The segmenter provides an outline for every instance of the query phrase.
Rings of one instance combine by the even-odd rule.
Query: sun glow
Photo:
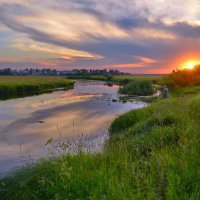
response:
[[[182,69],[192,69],[197,65],[200,63],[200,62],[192,60],[193,61],[188,61],[182,64]]]
[[[185,68],[189,69],[193,69],[195,65],[196,64],[190,63],[192,64],[188,64]]]

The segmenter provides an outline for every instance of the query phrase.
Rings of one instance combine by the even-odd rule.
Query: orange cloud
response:
[[[18,60],[14,58],[9,58],[11,57],[7,58],[9,57],[0,57],[0,62],[17,62]]]
[[[121,68],[125,67],[123,68],[128,68],[141,67],[148,66],[150,64],[156,63],[161,61],[156,60],[152,58],[145,57],[139,56],[134,57],[136,58],[140,61],[139,62],[131,63],[127,63],[121,64],[111,65],[114,67]]]
[[[135,28],[137,29],[132,29],[132,34],[136,36],[136,37],[150,39],[168,39],[173,40],[171,39],[176,39],[176,35],[166,31],[150,28]]]
[[[24,51],[36,51],[43,52],[56,55],[57,56],[60,58],[68,59],[72,59],[77,57],[80,58],[87,58],[94,59],[99,60],[97,59],[102,59],[103,57],[99,55],[92,54],[88,52],[77,50],[70,49],[59,47],[58,47],[51,45],[42,45],[35,43],[28,44],[20,43],[16,43],[18,44],[13,44],[10,46]]]
[[[152,63],[159,62],[159,61],[151,58],[140,56],[135,57],[137,58],[144,63]]]

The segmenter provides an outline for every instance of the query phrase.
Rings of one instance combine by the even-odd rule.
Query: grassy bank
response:
[[[17,97],[27,96],[31,95],[44,93],[57,88],[65,88],[67,89],[72,87],[73,85],[73,81],[69,80],[67,80],[63,77],[57,77],[31,76],[0,76],[0,99],[14,98]]]
[[[185,94],[180,97],[171,97],[166,100],[159,100],[148,107],[130,112],[117,118],[112,124],[110,128],[110,139],[107,143],[103,152],[96,154],[89,154],[81,153],[75,156],[65,155],[58,159],[54,159],[46,161],[39,161],[35,165],[20,170],[12,175],[0,180],[0,198],[9,200],[16,199],[25,200],[38,199],[100,199],[115,199],[120,200],[125,199],[129,200],[136,199],[200,199],[200,161],[199,157],[200,153],[199,141],[200,135],[199,128],[200,130],[200,95]]]
[[[141,96],[152,95],[154,92],[152,85],[152,82],[149,80],[143,80],[137,79],[139,80],[133,80],[130,82],[126,84],[122,87],[119,90],[120,93],[130,95],[137,95]]]

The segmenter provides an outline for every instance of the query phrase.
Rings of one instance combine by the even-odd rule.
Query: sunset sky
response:
[[[62,70],[76,68],[114,68],[123,71],[134,73],[167,73],[176,68],[181,68],[192,63],[197,64],[200,60],[200,0],[0,0],[0,68],[9,67],[13,68],[40,67],[49,67]]]

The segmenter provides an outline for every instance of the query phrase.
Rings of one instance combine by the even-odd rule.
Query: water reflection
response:
[[[145,106],[144,103],[134,101],[125,103],[123,104],[119,102],[118,86],[114,85],[106,85],[102,82],[96,82],[86,81],[82,82],[78,81],[75,85],[74,89],[69,91],[57,91],[53,93],[30,97],[12,100],[0,101],[0,108],[1,112],[0,119],[0,173],[4,172],[12,168],[23,164],[29,154],[32,156],[45,155],[44,145],[49,138],[61,139],[63,140],[67,138],[76,138],[82,135],[87,136],[87,144],[91,146],[99,139],[105,140],[108,126],[111,121],[118,115],[127,111]]]

